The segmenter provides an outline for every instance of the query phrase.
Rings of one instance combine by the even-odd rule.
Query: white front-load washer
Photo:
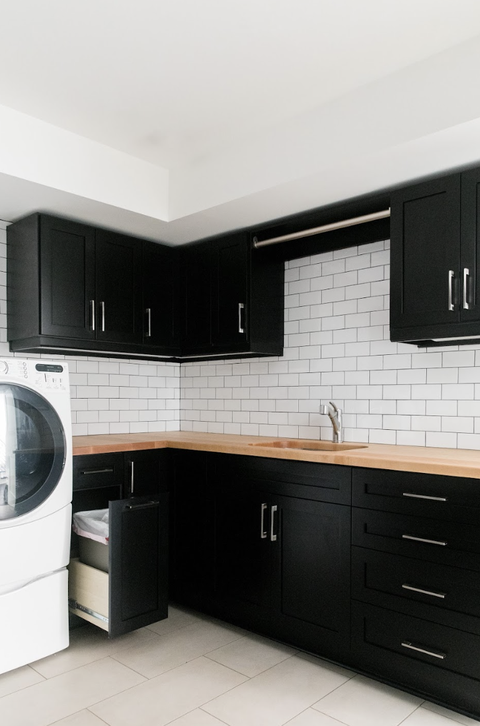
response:
[[[71,521],[72,477],[72,444],[69,382],[67,365],[63,362],[10,358],[0,361],[0,619],[9,626],[3,634],[0,652],[0,674],[68,647],[68,620],[67,567],[69,560]]]

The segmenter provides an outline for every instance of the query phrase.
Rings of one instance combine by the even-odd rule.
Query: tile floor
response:
[[[194,612],[171,607],[169,619],[111,641],[104,632],[88,624],[71,631],[71,645],[67,650],[0,676],[0,725],[5,726],[127,726],[271,726],[412,726],[480,726],[478,722],[274,642]]]

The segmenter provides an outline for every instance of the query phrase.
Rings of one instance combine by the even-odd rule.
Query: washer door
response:
[[[64,431],[58,415],[49,402],[39,394],[20,385],[0,383],[0,520],[15,518],[28,513],[40,506],[49,496],[57,486],[65,465],[66,447]]]

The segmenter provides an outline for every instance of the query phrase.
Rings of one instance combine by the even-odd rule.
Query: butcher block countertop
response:
[[[315,444],[314,441],[286,439],[277,439],[268,437],[182,432],[166,432],[158,433],[120,434],[77,436],[73,437],[73,455],[83,455],[160,448],[174,448],[264,457],[340,465],[394,470],[476,478],[480,478],[480,451],[358,443],[346,442],[349,447],[359,446],[339,451],[319,451],[288,447]]]

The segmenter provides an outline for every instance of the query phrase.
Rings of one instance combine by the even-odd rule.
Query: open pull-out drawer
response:
[[[162,493],[153,497],[144,497],[113,501],[109,503],[109,569],[108,573],[85,564],[76,559],[71,560],[69,571],[69,601],[71,611],[78,616],[106,630],[110,636],[116,636],[139,628],[167,617],[168,611],[168,493]]]

